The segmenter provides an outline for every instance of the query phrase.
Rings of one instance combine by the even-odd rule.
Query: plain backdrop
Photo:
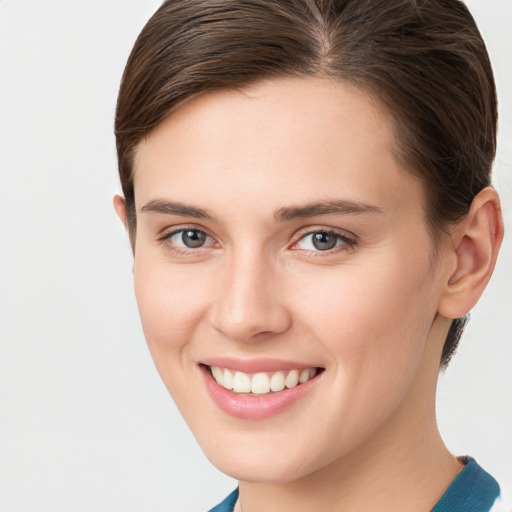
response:
[[[131,256],[127,237],[112,209],[112,195],[119,191],[113,132],[113,118],[118,85],[127,56],[141,27],[161,2],[154,0],[0,0],[0,511],[5,512],[189,512],[209,509],[236,486],[234,481],[218,472],[201,453],[155,371],[144,341],[132,289]],[[507,235],[492,283],[476,309],[457,356],[440,383],[438,406],[440,427],[450,449],[457,454],[471,454],[498,479],[509,498],[512,492],[512,63],[512,0],[473,0],[468,2],[484,35],[494,65],[500,100],[500,134],[494,184],[502,196]]]

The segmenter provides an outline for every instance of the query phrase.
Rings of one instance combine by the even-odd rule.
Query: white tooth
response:
[[[242,372],[236,372],[234,376],[233,383],[233,391],[240,393],[247,393],[251,392],[251,380],[248,375]]]
[[[222,386],[229,390],[233,389],[233,374],[227,369],[225,369],[223,373],[223,379],[222,377],[223,382]]]
[[[285,380],[285,384],[287,388],[292,388],[296,386],[297,386],[299,379],[299,375],[298,370],[291,370],[288,374]]]
[[[212,374],[217,383],[222,386],[223,384],[223,372],[221,368],[214,366],[212,366],[211,369]]]
[[[258,373],[252,376],[251,389],[252,393],[259,394],[265,394],[270,392],[270,380],[266,373]]]
[[[308,381],[310,378],[310,369],[305,369],[300,373],[299,380],[300,383],[304,383]]]
[[[283,372],[275,372],[277,373],[273,374],[270,380],[270,388],[273,392],[277,392],[283,390],[285,386],[285,378]]]
[[[311,379],[316,376],[317,372],[317,369],[316,368],[312,368],[308,371],[310,372],[309,378]]]

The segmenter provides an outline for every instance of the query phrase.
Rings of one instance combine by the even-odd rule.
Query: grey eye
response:
[[[342,235],[337,233],[326,231],[315,231],[307,234],[302,237],[297,244],[298,248],[309,251],[316,252],[328,251],[344,245],[351,246],[352,244],[350,240]]]
[[[173,246],[185,249],[195,249],[209,246],[213,243],[213,239],[204,232],[197,229],[181,229],[164,238],[169,240]]]
[[[183,230],[181,233],[181,238],[183,245],[189,248],[196,248],[201,247],[206,243],[207,236],[204,232],[197,230]]]
[[[329,250],[333,248],[337,245],[338,240],[338,236],[334,234],[325,232],[312,233],[312,243],[315,248],[319,250]]]

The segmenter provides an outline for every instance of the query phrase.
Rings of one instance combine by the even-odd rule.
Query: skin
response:
[[[134,256],[135,289],[146,339],[160,375],[209,459],[224,472],[240,480],[240,496],[243,512],[285,510],[408,511],[430,510],[462,467],[441,441],[435,418],[435,394],[442,347],[452,318],[462,315],[474,305],[490,277],[503,231],[496,192],[487,188],[475,200],[470,214],[434,247],[426,225],[422,184],[395,161],[393,129],[385,112],[373,98],[347,84],[312,77],[263,82],[243,91],[221,91],[194,98],[160,124],[138,147],[135,159],[135,192],[137,228]],[[285,359],[325,369],[305,396],[275,416],[261,420],[236,419],[221,411],[208,396],[198,364],[205,358],[227,356],[245,360],[258,357]],[[277,219],[282,209],[339,200],[373,206],[370,210],[354,213],[341,212]],[[178,203],[206,211],[209,217],[197,218],[186,211],[162,214],[149,207],[157,201]],[[180,234],[170,235],[183,228],[200,230],[208,235],[204,247],[184,248]],[[320,251],[311,244],[311,233],[331,232],[341,236],[333,250]],[[126,222],[125,202],[118,195],[113,202],[121,219]]]

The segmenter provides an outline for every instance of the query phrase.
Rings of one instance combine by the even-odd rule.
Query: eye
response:
[[[352,247],[356,242],[338,233],[330,231],[316,231],[314,232],[307,233],[300,238],[296,245],[297,248],[302,250],[318,252],[326,252],[341,246],[345,246]]]
[[[213,244],[213,239],[203,231],[196,229],[187,228],[178,230],[163,236],[160,241],[169,243],[176,248],[181,249],[196,249],[209,246]]]

